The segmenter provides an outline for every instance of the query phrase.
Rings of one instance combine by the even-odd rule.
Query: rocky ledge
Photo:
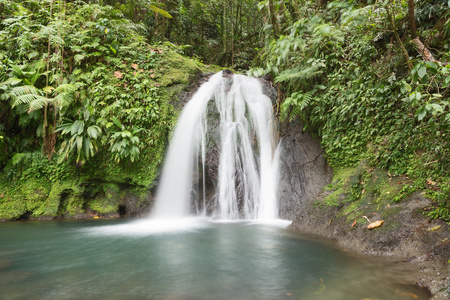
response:
[[[394,259],[398,264],[413,270],[410,275],[417,285],[429,291],[433,300],[450,299],[449,276],[450,258],[450,226],[441,220],[433,220],[424,213],[433,203],[422,194],[418,192],[411,194],[405,193],[410,182],[406,177],[390,175],[388,171],[373,169],[363,163],[356,167],[339,170],[334,174],[326,162],[319,144],[307,133],[303,132],[301,123],[286,125],[283,129],[284,156],[282,154],[280,181],[280,217],[293,220],[290,229],[335,240],[339,247],[360,254],[382,256]],[[369,229],[370,224],[373,228]]]

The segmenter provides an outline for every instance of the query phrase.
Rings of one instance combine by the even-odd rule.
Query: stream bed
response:
[[[133,299],[190,300],[216,299],[221,300],[243,299],[247,300],[298,299],[306,300],[395,299],[429,299],[429,294],[410,283],[408,270],[403,269],[403,265],[379,259],[354,256],[327,243],[302,236],[279,225],[248,222],[223,223],[197,218],[176,224],[172,223],[160,224],[144,220],[106,220],[0,223],[0,299]]]

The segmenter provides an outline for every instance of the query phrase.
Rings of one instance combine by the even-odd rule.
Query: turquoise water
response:
[[[389,299],[428,299],[427,294],[414,286],[407,285],[404,272],[380,261],[368,260],[351,256],[329,245],[303,237],[283,228],[261,224],[243,223],[215,223],[202,220],[195,226],[185,226],[185,231],[159,232],[145,229],[154,225],[133,221],[91,221],[34,222],[0,223],[0,299],[165,299],[169,300],[222,299],[362,299],[366,298]]]

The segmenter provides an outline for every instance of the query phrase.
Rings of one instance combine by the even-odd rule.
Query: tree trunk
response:
[[[273,32],[274,38],[277,39],[279,34],[276,17],[273,4],[273,0],[268,0],[269,19],[271,23]]]
[[[387,7],[386,9],[388,20],[390,24],[392,29],[397,43],[398,43],[402,50],[402,52],[406,60],[409,70],[411,71],[413,67],[406,49],[403,44],[399,36],[396,28],[394,16],[394,12],[393,11],[391,12],[389,11],[390,7]]]
[[[411,38],[414,39],[417,37],[416,26],[415,19],[414,4],[414,0],[409,0],[408,3],[409,24],[410,28]]]

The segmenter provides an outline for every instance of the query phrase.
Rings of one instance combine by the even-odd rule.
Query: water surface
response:
[[[403,271],[387,266],[379,261],[369,260],[351,256],[331,246],[301,236],[278,226],[248,223],[215,223],[200,219],[190,221],[182,226],[185,230],[174,227],[172,231],[159,231],[149,229],[152,225],[143,221],[101,221],[21,222],[0,224],[0,299],[168,299],[172,300],[235,299],[289,299],[340,300],[373,298],[382,299],[428,299],[426,293],[414,286],[405,284]]]

